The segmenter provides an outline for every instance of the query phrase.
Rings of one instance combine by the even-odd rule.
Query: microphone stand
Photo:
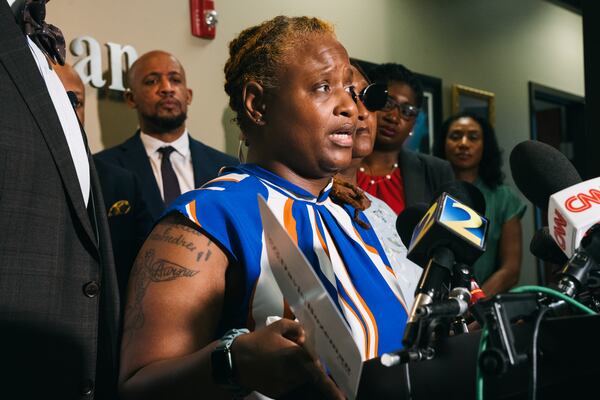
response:
[[[421,307],[440,300],[443,296],[447,296],[451,280],[451,273],[455,260],[453,252],[444,247],[438,247],[433,250],[431,258],[423,272],[419,281],[413,306],[406,325],[402,342],[405,348],[409,349],[415,345],[419,348],[423,348],[422,344],[423,340],[424,323],[427,319],[421,318],[417,311]],[[427,336],[425,341],[429,342]]]
[[[469,265],[462,263],[456,263],[453,268],[452,281],[452,288],[455,289],[460,288],[467,291],[461,293],[462,299],[468,304],[470,304],[471,296],[471,287],[472,271]],[[451,329],[454,335],[468,333],[467,322],[464,313],[459,314],[451,324]]]
[[[466,321],[463,315],[468,309],[470,298],[471,269],[468,265],[454,262],[454,256],[446,248],[439,252],[435,252],[420,280],[414,305],[411,311],[411,318],[407,324],[404,337],[405,349],[392,353],[386,353],[381,356],[381,364],[389,367],[401,363],[407,363],[434,359],[436,346],[449,336],[451,330],[455,335],[468,332]]]

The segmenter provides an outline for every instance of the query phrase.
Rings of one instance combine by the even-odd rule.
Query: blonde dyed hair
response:
[[[316,34],[328,34],[335,37],[334,28],[330,23],[314,17],[296,17],[278,16],[272,19],[242,31],[229,45],[229,58],[224,66],[225,78],[224,91],[230,96],[229,105],[236,114],[236,121],[243,130],[245,118],[242,94],[244,86],[248,81],[255,81],[260,84],[267,90],[278,87],[277,73],[284,61],[285,54],[299,43]]]

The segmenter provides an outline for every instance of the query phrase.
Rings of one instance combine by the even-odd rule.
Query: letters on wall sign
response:
[[[71,53],[77,57],[83,57],[74,64],[74,68],[80,76],[85,84],[89,84],[96,88],[103,88],[107,83],[103,77],[102,64],[102,53],[100,43],[91,36],[79,36],[71,41],[70,46]],[[117,43],[107,42],[106,44],[109,61],[109,66],[110,84],[107,89],[118,91],[124,91],[123,74],[123,70],[128,69],[138,56],[137,52],[133,46],[129,45],[121,45]],[[126,65],[122,65],[125,59]]]

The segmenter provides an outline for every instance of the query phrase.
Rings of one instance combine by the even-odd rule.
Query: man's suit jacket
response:
[[[112,242],[112,246],[114,257],[121,300],[122,310],[125,304],[127,284],[131,268],[138,252],[153,224],[152,218],[143,199],[141,187],[137,178],[132,172],[117,166],[95,158],[95,164],[102,189],[104,200],[104,207],[108,216],[108,220]]]
[[[102,206],[96,209],[97,230],[84,203],[72,158],[60,123],[44,81],[34,60],[25,37],[15,22],[14,16],[6,1],[0,1],[0,365],[0,398],[32,398],[89,399],[95,394],[96,398],[114,398],[117,366],[116,361],[119,300],[106,216]],[[96,171],[90,162],[91,194],[100,205],[103,201]]]
[[[161,215],[165,208],[152,168],[138,131],[135,135],[121,144],[96,154],[94,158],[117,165],[135,173],[140,181],[142,187],[144,199],[152,216],[154,221]],[[190,146],[194,175],[195,188],[198,188],[208,181],[216,177],[221,167],[237,165],[238,161],[233,157],[212,148],[190,137]]]
[[[405,202],[406,208],[420,202],[431,203],[433,199],[442,185],[455,179],[454,173],[450,164],[446,161],[433,156],[410,151],[402,150],[399,155],[399,165],[403,180],[405,196]]]

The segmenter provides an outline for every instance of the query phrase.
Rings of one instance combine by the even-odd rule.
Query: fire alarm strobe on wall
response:
[[[216,32],[216,26],[218,22],[218,14],[215,9],[213,0],[190,0],[191,29],[194,36],[209,39],[214,39]]]

